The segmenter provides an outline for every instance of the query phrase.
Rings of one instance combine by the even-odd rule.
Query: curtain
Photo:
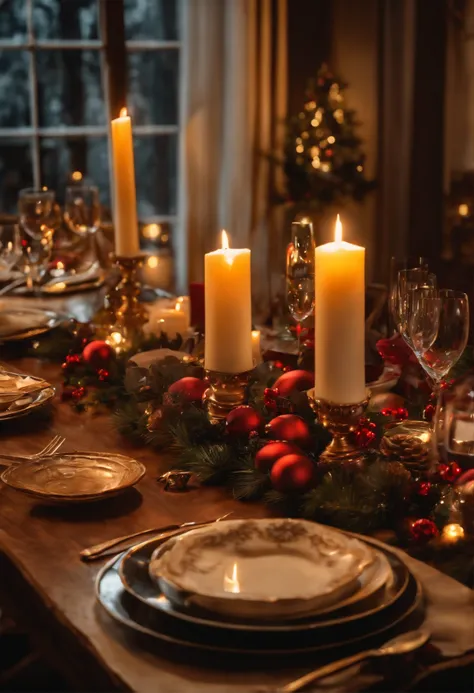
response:
[[[252,293],[260,307],[267,301],[271,250],[270,234],[275,232],[271,204],[271,195],[282,171],[274,170],[268,155],[282,151],[287,98],[286,0],[183,0],[183,34],[181,96],[180,197],[179,203],[181,223],[177,235],[177,277],[180,290],[184,290],[189,281],[203,281],[203,254],[216,248],[220,242],[220,229],[226,228],[234,247],[249,247],[252,251]]]

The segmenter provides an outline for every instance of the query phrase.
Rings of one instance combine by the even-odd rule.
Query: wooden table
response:
[[[121,628],[117,627],[95,602],[93,590],[94,580],[103,562],[86,564],[79,560],[80,549],[106,539],[149,527],[184,521],[211,519],[230,511],[236,511],[237,516],[261,516],[266,512],[262,506],[237,503],[216,488],[201,488],[182,493],[166,493],[156,480],[160,470],[166,468],[166,461],[148,449],[135,449],[114,431],[110,416],[91,413],[78,414],[56,397],[52,420],[25,418],[0,424],[0,442],[5,453],[19,454],[36,452],[56,433],[68,437],[64,449],[114,450],[134,456],[147,466],[147,474],[134,490],[101,504],[72,508],[46,507],[4,485],[0,485],[0,603],[12,609],[15,620],[33,634],[39,647],[55,667],[61,666],[61,672],[72,686],[82,690],[126,689],[147,692],[252,691],[255,686],[288,678],[288,672],[276,676],[270,673],[234,671],[205,668],[177,659],[173,652],[160,657],[158,642],[154,653],[143,653]],[[33,359],[20,359],[8,364],[31,374],[41,376],[56,385],[60,382],[60,366]]]

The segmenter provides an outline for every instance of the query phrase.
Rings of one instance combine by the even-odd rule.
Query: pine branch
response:
[[[224,484],[227,482],[233,466],[232,462],[233,452],[229,446],[223,443],[208,445],[199,445],[183,449],[180,456],[180,466],[194,473],[200,480],[202,484],[213,485]]]

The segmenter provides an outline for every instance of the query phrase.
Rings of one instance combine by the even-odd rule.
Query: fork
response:
[[[33,455],[17,456],[0,453],[0,460],[8,460],[14,463],[19,463],[27,461],[34,461],[53,454],[62,446],[66,439],[64,436],[56,435],[41,451]],[[8,465],[0,461],[0,466],[10,466]]]

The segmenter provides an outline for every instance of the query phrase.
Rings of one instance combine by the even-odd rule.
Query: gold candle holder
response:
[[[143,264],[146,255],[139,255],[131,257],[114,256],[114,261],[120,271],[120,281],[110,292],[106,298],[106,302],[108,314],[109,332],[107,340],[118,351],[125,351],[134,347],[139,338],[143,336],[143,327],[148,319],[148,312],[144,306],[140,304],[138,298],[140,294],[141,285],[137,278],[137,271]]]
[[[209,387],[204,394],[204,399],[207,409],[209,421],[214,424],[218,423],[226,419],[229,412],[236,407],[245,403],[247,398],[247,387],[249,380],[250,371],[236,374],[232,374],[206,370],[206,375],[209,382]]]
[[[333,437],[331,442],[320,456],[320,461],[324,463],[361,463],[364,458],[364,453],[357,445],[353,436],[369,403],[369,391],[365,400],[352,404],[338,404],[314,397],[314,389],[307,394],[310,404],[319,422],[332,433]]]

